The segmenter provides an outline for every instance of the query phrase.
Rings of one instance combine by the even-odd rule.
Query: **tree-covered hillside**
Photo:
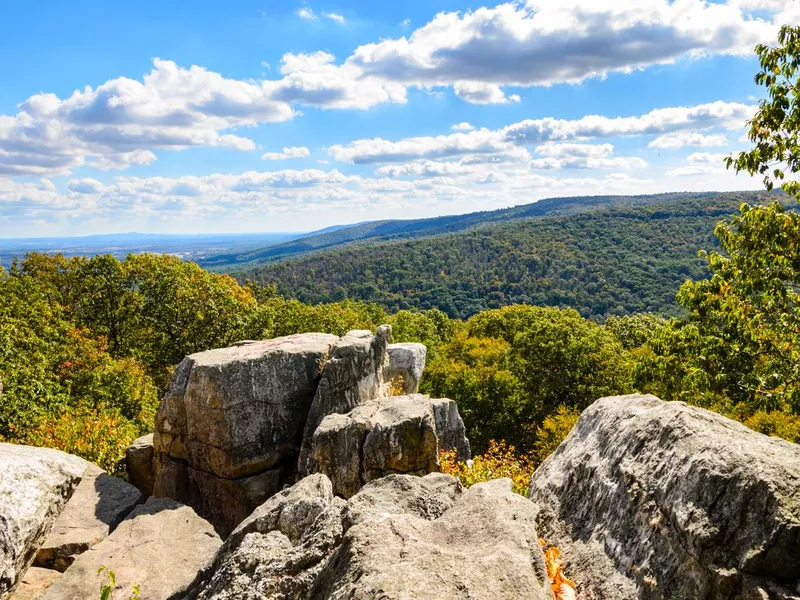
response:
[[[336,251],[320,252],[289,261],[266,265],[243,274],[240,278],[277,286],[280,293],[312,304],[348,298],[378,303],[391,311],[412,308],[439,308],[452,317],[466,318],[481,311],[513,304],[527,304],[576,308],[583,316],[593,318],[636,312],[654,312],[671,315],[680,313],[674,294],[686,279],[703,279],[707,274],[704,261],[697,257],[698,250],[715,247],[714,226],[721,219],[735,213],[742,202],[767,203],[771,197],[764,193],[749,192],[706,195],[669,196],[667,202],[644,206],[617,207],[556,217],[534,217],[501,224],[491,224],[457,233],[433,236],[415,240],[352,244]]]
[[[666,194],[625,196],[587,196],[544,199],[534,203],[503,209],[421,219],[372,221],[349,226],[332,228],[304,236],[296,240],[264,248],[242,252],[219,254],[200,259],[198,263],[205,268],[223,271],[277,261],[306,254],[320,250],[332,250],[353,242],[373,242],[403,239],[416,239],[441,234],[458,232],[493,223],[506,223],[510,221],[535,217],[560,216],[591,212],[615,207],[644,206],[663,203],[679,199],[702,198],[713,196],[713,193]]]

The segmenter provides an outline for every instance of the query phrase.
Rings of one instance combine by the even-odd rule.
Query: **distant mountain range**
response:
[[[238,279],[276,285],[280,293],[310,303],[355,299],[378,303],[390,310],[439,308],[452,317],[465,318],[486,309],[517,303],[576,308],[586,317],[602,319],[608,315],[647,311],[673,315],[680,313],[674,294],[685,280],[707,277],[705,262],[697,256],[700,249],[711,249],[718,244],[713,234],[716,223],[736,212],[742,202],[768,203],[786,196],[761,192],[741,192],[622,197],[562,198],[505,210],[433,219],[369,223],[289,242],[241,256],[271,262],[237,272]]]
[[[714,193],[674,193],[661,195],[572,197],[545,199],[529,204],[504,209],[422,219],[371,221],[348,226],[334,227],[305,235],[293,240],[243,252],[229,252],[204,258],[197,261],[202,267],[223,271],[237,271],[263,263],[273,262],[321,250],[329,250],[354,242],[372,242],[396,239],[410,239],[461,231],[492,223],[501,223],[533,217],[562,216],[594,211],[612,207],[639,206],[668,202],[672,200],[711,197]]]

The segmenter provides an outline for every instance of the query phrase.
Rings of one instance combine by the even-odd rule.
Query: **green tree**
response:
[[[758,111],[749,124],[748,138],[755,145],[750,151],[739,153],[737,157],[730,156],[727,160],[727,166],[754,175],[762,175],[766,189],[772,190],[776,182],[781,182],[782,189],[793,196],[800,194],[800,182],[785,179],[787,173],[794,174],[800,170],[800,88],[798,84],[798,69],[800,65],[800,26],[786,26],[781,27],[777,46],[761,44],[756,47],[761,69],[755,76],[755,83],[766,88],[768,97],[760,101]]]

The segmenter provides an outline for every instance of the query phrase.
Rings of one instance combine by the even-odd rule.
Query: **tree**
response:
[[[775,183],[780,181],[783,190],[794,196],[800,195],[800,181],[786,181],[786,172],[793,174],[800,170],[800,89],[798,83],[798,69],[800,65],[800,26],[787,26],[781,28],[778,38],[779,45],[774,47],[762,44],[756,47],[761,69],[754,77],[756,84],[767,88],[768,98],[761,100],[756,114],[749,124],[748,138],[756,146],[751,150],[727,159],[728,168],[733,167],[736,172],[744,171],[752,175],[762,175],[766,189],[772,190]]]

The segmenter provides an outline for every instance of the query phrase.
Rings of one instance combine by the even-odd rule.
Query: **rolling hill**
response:
[[[534,203],[498,210],[422,219],[372,221],[349,226],[329,228],[289,241],[260,249],[226,253],[206,257],[196,261],[205,268],[218,271],[236,271],[259,264],[273,262],[321,250],[329,250],[354,242],[370,241],[374,242],[398,239],[412,239],[447,233],[453,233],[492,223],[500,223],[535,217],[562,216],[606,209],[611,207],[642,206],[667,202],[678,199],[704,198],[714,195],[710,193],[658,194],[656,195],[571,197],[544,199]]]
[[[697,256],[698,250],[715,247],[714,226],[721,219],[734,213],[742,202],[770,202],[780,197],[762,192],[672,195],[659,197],[629,198],[604,203],[593,199],[570,199],[539,207],[546,216],[510,218],[512,214],[524,215],[536,205],[503,211],[506,223],[484,223],[459,232],[431,235],[418,239],[376,241],[370,237],[329,250],[261,266],[239,274],[239,278],[277,286],[280,293],[312,304],[349,298],[379,303],[391,311],[409,308],[439,308],[452,317],[464,318],[483,310],[516,303],[577,308],[586,317],[602,320],[607,315],[646,311],[675,315],[680,311],[673,298],[685,279],[706,277],[705,262]],[[475,224],[496,213],[460,216],[462,225],[471,218]],[[445,220],[436,220],[429,230],[447,227]],[[369,224],[373,231],[380,230],[376,224]]]

